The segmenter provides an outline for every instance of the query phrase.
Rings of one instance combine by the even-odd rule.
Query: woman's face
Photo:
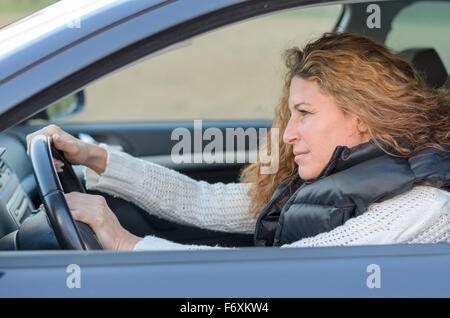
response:
[[[298,165],[298,172],[301,178],[305,180],[316,178],[325,167],[329,161],[336,147],[341,146],[353,147],[362,143],[368,142],[371,139],[367,133],[367,127],[361,123],[353,116],[343,112],[336,104],[332,97],[325,95],[320,92],[319,87],[314,81],[303,79],[295,76],[291,81],[289,96],[289,107],[291,116],[283,136],[284,142],[293,146],[293,152],[295,157],[295,161]],[[361,134],[360,131],[366,132]]]

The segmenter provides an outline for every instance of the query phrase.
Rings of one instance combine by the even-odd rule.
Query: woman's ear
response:
[[[359,134],[363,140],[365,142],[366,142],[370,140],[370,136],[369,134],[367,125],[359,118],[356,118],[356,127]]]
[[[362,134],[368,133],[368,129],[367,125],[361,120],[362,119],[356,118],[356,123],[358,132]]]

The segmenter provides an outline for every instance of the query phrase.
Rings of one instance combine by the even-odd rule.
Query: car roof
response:
[[[0,84],[11,75],[45,57],[67,46],[83,39],[104,28],[146,9],[150,6],[166,1],[160,0],[149,1],[131,0],[120,1],[116,0],[63,0],[41,10],[5,27],[0,30],[0,62],[2,66],[0,70]],[[13,63],[19,59],[21,63]]]
[[[0,40],[2,44],[0,48],[0,57],[17,48],[59,28],[68,26],[72,22],[76,20],[80,17],[91,13],[117,1],[115,0],[87,0],[71,1],[63,0],[34,13],[20,20],[5,27],[0,30]],[[84,32],[80,30],[82,32],[72,32],[72,37]]]

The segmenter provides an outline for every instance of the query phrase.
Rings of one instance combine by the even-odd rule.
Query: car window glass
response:
[[[450,2],[436,1],[423,1],[411,5],[402,10],[396,17],[392,24],[392,30],[388,35],[386,43],[389,47],[399,51],[407,49],[420,47],[427,48],[434,48],[437,52],[442,60],[448,72],[450,71],[450,43],[449,39],[450,31]]]
[[[327,31],[332,31],[341,13],[341,5],[332,5],[283,11],[221,28],[193,38],[178,45],[178,48],[166,51],[140,63],[119,71],[86,87],[86,105],[84,111],[64,122],[99,122],[210,119],[271,119],[280,95],[284,69],[282,56],[284,51],[293,46],[301,47],[308,41],[319,36]]]

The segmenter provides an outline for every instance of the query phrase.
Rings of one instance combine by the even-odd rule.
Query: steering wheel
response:
[[[71,165],[64,157],[63,153],[52,146],[49,137],[45,135],[37,135],[31,140],[30,147],[30,156],[40,198],[44,205],[49,221],[52,226],[59,244],[62,249],[80,250],[94,250],[102,248],[93,231],[87,224],[78,221],[74,221],[64,195],[64,193],[75,191],[85,193],[86,191],[76,175]],[[64,167],[63,172],[57,174],[53,163],[52,156],[64,163]]]

